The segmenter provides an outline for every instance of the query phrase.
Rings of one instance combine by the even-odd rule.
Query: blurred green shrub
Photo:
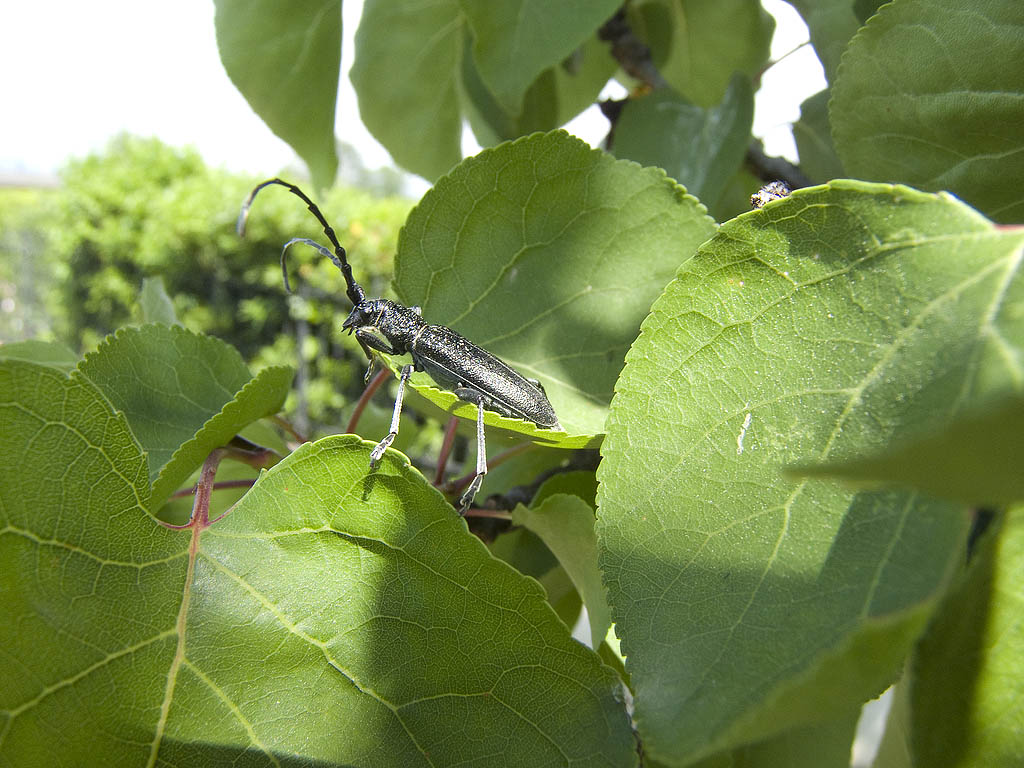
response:
[[[121,135],[104,151],[70,163],[63,173],[61,189],[53,191],[45,217],[25,213],[21,231],[35,233],[59,267],[49,283],[40,282],[39,304],[52,319],[52,335],[80,352],[90,348],[115,328],[140,319],[137,303],[143,277],[161,276],[180,321],[188,328],[221,337],[236,347],[256,368],[280,361],[300,368],[298,387],[286,407],[302,429],[343,425],[342,409],[362,391],[362,354],[356,345],[341,341],[340,326],[349,309],[338,269],[308,248],[295,247],[288,261],[295,295],[287,295],[283,286],[279,258],[282,245],[293,237],[310,237],[324,243],[322,232],[303,204],[282,188],[265,189],[253,209],[244,241],[236,235],[235,225],[241,202],[259,179],[208,167],[196,151],[171,147],[156,140]],[[351,256],[359,280],[371,294],[387,295],[398,231],[413,203],[396,197],[381,198],[353,188],[337,188],[318,201]],[[6,263],[0,279],[8,279]]]
[[[53,189],[11,189],[0,189],[0,343],[31,338],[50,340],[55,338],[54,319],[61,307],[55,290],[66,272],[54,251],[51,237],[57,191]]]

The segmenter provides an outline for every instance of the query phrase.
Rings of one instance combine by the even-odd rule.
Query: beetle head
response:
[[[350,334],[357,328],[365,327],[373,324],[374,318],[378,313],[376,308],[371,301],[362,301],[355,305],[346,319],[343,323],[342,328],[348,330]]]

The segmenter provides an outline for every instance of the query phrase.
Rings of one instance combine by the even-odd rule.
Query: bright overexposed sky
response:
[[[212,0],[186,0],[176,3],[150,3],[137,0],[50,0],[46,3],[8,2],[0,10],[0,78],[0,176],[51,175],[69,158],[102,148],[112,136],[122,131],[156,136],[173,145],[195,145],[209,163],[252,173],[275,173],[295,158],[290,148],[270,132],[231,83],[218,59],[213,22],[214,10]],[[755,112],[755,134],[764,137],[769,154],[795,155],[787,124],[797,118],[800,101],[825,86],[819,64],[808,46],[766,72]],[[354,32],[361,12],[362,0],[343,2],[343,57],[335,134],[358,149],[367,168],[390,164],[389,155],[368,133],[359,120],[356,98],[346,74],[352,62]],[[791,7],[780,0],[765,0],[765,6],[781,21],[771,52],[776,59],[808,38],[806,29]],[[569,124],[568,129],[596,146],[607,132],[607,122],[594,107]],[[466,150],[476,147],[467,131]]]

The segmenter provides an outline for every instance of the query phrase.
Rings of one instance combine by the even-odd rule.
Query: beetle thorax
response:
[[[361,302],[354,308],[345,323],[345,327],[363,327],[374,328],[389,340],[394,347],[405,350],[411,346],[417,334],[426,324],[418,313],[412,309],[387,299],[378,298]]]

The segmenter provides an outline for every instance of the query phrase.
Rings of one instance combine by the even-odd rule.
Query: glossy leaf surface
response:
[[[598,27],[614,13],[620,4],[617,0],[593,0],[589,2],[551,3],[544,0],[459,0],[473,35],[473,54],[476,66],[489,91],[506,111],[514,115],[521,111],[524,93],[542,72],[561,63],[588,39]]]
[[[905,750],[915,766],[977,768],[984,766],[1013,765],[1023,754],[1024,713],[1018,705],[1024,695],[1022,664],[1024,657],[1024,591],[1020,579],[1024,568],[1024,508],[1017,507],[979,544],[968,573],[949,597],[911,661],[906,684],[908,688]]]
[[[739,169],[750,143],[754,104],[750,81],[742,75],[732,79],[721,104],[705,109],[681,98],[669,89],[659,89],[641,98],[629,99],[616,125],[613,151],[616,156],[659,167],[707,205],[718,202],[730,179]]]
[[[830,110],[836,149],[848,174],[859,178],[907,183],[928,190],[948,190],[999,222],[1024,222],[1024,68],[1009,63],[1024,60],[1021,6],[1016,0],[985,0],[965,4],[956,0],[898,0],[883,7],[854,38],[844,56],[834,87]]]
[[[434,187],[411,213],[401,234],[396,262],[395,289],[403,303],[421,306],[427,322],[448,325],[525,375],[540,380],[568,435],[578,442],[602,433],[612,390],[626,352],[650,306],[674,272],[715,229],[702,206],[659,170],[615,159],[562,132],[534,135],[485,151],[463,163]],[[566,445],[549,430],[540,430],[541,435]],[[459,414],[476,415],[467,405]]]
[[[405,0],[367,0],[355,39],[355,59],[350,76],[358,97],[360,117],[371,132],[389,151],[397,164],[432,181],[450,170],[461,158],[461,123],[457,92],[459,63],[463,47],[464,21],[458,0],[442,0],[430,3],[410,3]]]
[[[146,456],[120,416],[87,378],[14,360],[2,365],[2,460],[13,470],[0,484],[4,524],[0,539],[2,611],[15,619],[1,627],[4,725],[0,754],[10,764],[318,764],[433,765],[475,761],[498,765],[635,765],[636,752],[614,673],[571,637],[536,584],[491,556],[439,494],[404,462],[387,457],[374,474],[367,471],[369,445],[349,435],[305,445],[267,473],[225,518],[187,530],[169,531],[146,514]],[[39,467],[68,467],[55,477]]]
[[[600,471],[598,533],[603,571],[616,627],[636,695],[636,716],[648,753],[667,761],[735,747],[857,707],[890,684],[960,559],[967,517],[962,509],[908,493],[853,493],[830,483],[787,480],[780,471],[789,462],[845,458],[883,445],[908,427],[941,426],[963,409],[1013,389],[1020,379],[1002,340],[1024,338],[1015,302],[1017,262],[1011,236],[952,198],[855,181],[807,189],[729,222],[682,269],[656,303],[629,355],[614,398]]]
[[[293,371],[286,366],[268,367],[254,378],[235,349],[213,337],[195,334],[177,326],[153,324],[135,328],[124,328],[108,338],[78,366],[80,371],[98,386],[111,403],[127,417],[131,430],[146,452],[153,489],[151,500],[154,511],[186,480],[212,450],[227,443],[243,426],[280,410],[292,381]]]
[[[333,184],[338,163],[335,148],[334,124],[341,55],[341,0],[255,0],[216,0],[215,24],[221,60],[231,80],[271,130],[290,145],[309,167],[315,186],[323,190]]]

